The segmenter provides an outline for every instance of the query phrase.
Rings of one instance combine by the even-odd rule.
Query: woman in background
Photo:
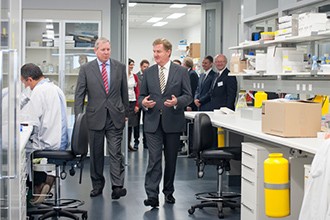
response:
[[[134,67],[135,61],[129,58],[128,65],[128,78],[127,76],[128,84],[129,105],[128,124],[128,142],[129,144],[128,149],[131,151],[135,151],[138,149],[133,148],[131,144],[132,131],[133,127],[137,126],[139,124],[138,117],[139,108],[138,101],[138,97],[140,92],[139,89],[138,76],[132,72]]]

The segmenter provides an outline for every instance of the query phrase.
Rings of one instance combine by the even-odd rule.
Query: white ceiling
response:
[[[133,7],[129,7],[129,28],[151,28],[155,29],[159,28],[164,29],[182,29],[190,27],[195,25],[199,25],[201,20],[201,5],[188,5],[185,7],[180,9],[176,8],[172,8],[168,7],[172,4],[147,4],[139,3]],[[151,25],[154,24],[145,22],[152,17],[163,17],[163,20],[169,23],[161,27],[155,27]],[[166,19],[166,17],[174,13],[185,13],[186,15],[177,19]]]

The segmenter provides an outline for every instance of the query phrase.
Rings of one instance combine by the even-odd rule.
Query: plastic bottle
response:
[[[266,101],[268,97],[267,93],[266,93],[263,91],[259,91],[255,94],[254,107],[256,108],[260,108],[262,107],[262,103],[265,99]]]

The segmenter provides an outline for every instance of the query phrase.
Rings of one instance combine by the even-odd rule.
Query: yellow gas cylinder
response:
[[[265,204],[265,214],[270,217],[278,218],[283,217],[290,215],[290,207],[289,174],[289,165],[288,160],[284,158],[282,153],[269,153],[269,158],[264,161],[264,182]]]
[[[221,148],[225,146],[225,133],[223,129],[222,128],[218,128],[217,130],[218,144],[218,148]]]
[[[254,107],[257,108],[261,108],[262,106],[262,101],[267,100],[268,96],[267,93],[266,93],[263,91],[259,91],[256,93],[255,94]]]
[[[328,114],[329,110],[329,96],[316,95],[313,99],[313,102],[317,102],[322,104],[322,116],[323,116],[327,114]]]

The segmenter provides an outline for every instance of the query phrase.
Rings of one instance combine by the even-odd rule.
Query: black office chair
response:
[[[84,158],[85,160],[88,150],[88,134],[87,123],[85,113],[80,113],[76,118],[74,125],[71,142],[71,150],[65,151],[43,150],[38,150],[33,152],[31,156],[32,157],[31,162],[33,158],[48,158],[48,164],[54,164],[56,169],[56,175],[55,186],[54,199],[48,199],[44,202],[38,206],[34,207],[28,209],[27,214],[30,218],[30,219],[34,219],[34,215],[42,215],[37,219],[41,219],[40,220],[52,217],[61,217],[59,216],[67,217],[71,219],[80,219],[76,214],[81,214],[82,219],[88,219],[87,211],[76,208],[84,204],[84,202],[79,200],[73,199],[62,199],[60,195],[60,178],[65,179],[67,175],[65,169],[66,166],[71,166],[70,175],[74,175],[75,173],[74,167],[80,167],[80,174],[79,183],[81,183],[83,166]],[[62,166],[62,171],[60,170]]]
[[[224,173],[224,171],[230,171],[230,160],[234,159],[239,161],[241,157],[241,147],[225,147],[221,149],[212,149],[213,142],[213,129],[210,118],[206,113],[200,113],[195,116],[194,121],[194,136],[193,149],[197,156],[196,160],[196,164],[198,169],[198,177],[202,178],[204,174],[204,169],[205,165],[213,165],[217,166],[218,177],[217,182],[217,192],[207,192],[199,193],[195,194],[197,200],[201,200],[201,203],[192,206],[188,211],[189,214],[193,214],[196,208],[213,207],[218,207],[218,218],[224,218],[223,209],[225,207],[229,207],[233,209],[240,207],[240,194],[233,192],[223,192],[222,185],[222,176]]]

